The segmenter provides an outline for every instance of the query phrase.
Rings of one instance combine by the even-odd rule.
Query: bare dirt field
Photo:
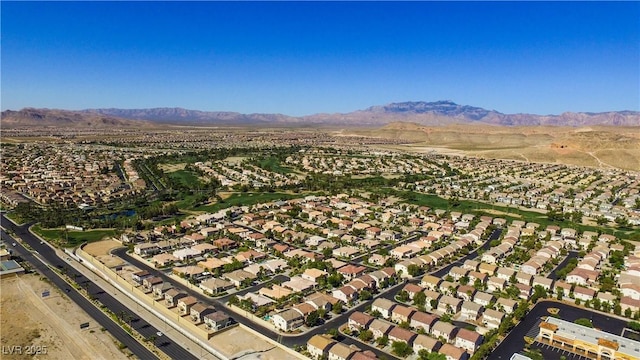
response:
[[[245,359],[276,360],[300,359],[294,356],[277,346],[269,342],[238,326],[229,330],[224,331],[212,337],[209,342],[225,356],[229,358],[234,358],[241,357]]]
[[[507,213],[502,211],[491,209],[483,209],[483,211],[494,215],[503,216],[509,216],[519,218],[522,216],[519,214],[511,213]]]
[[[229,198],[232,194],[234,194],[233,192],[229,192],[221,191],[216,193],[218,194],[216,195],[220,196],[220,198],[224,200]]]
[[[177,164],[158,164],[158,168],[163,170],[165,173],[169,173],[174,172],[185,169],[186,163],[179,163]]]
[[[350,130],[353,134],[394,139],[406,140],[407,145],[377,145],[378,147],[419,152],[434,152],[450,155],[463,155],[490,158],[510,159],[531,162],[560,163],[572,165],[606,168],[617,168],[633,170],[640,170],[640,127],[591,126],[587,127],[567,127],[541,126],[521,127],[465,125],[433,126],[423,126],[416,124],[403,123],[376,129],[366,129]]]
[[[224,160],[227,163],[233,165],[237,165],[239,164],[246,159],[248,158],[246,157],[242,157],[238,156],[236,157],[229,157]]]
[[[2,360],[35,358],[48,359],[127,359],[127,356],[120,351],[115,344],[115,340],[106,332],[100,331],[100,326],[75,304],[53,286],[40,279],[39,275],[29,274],[16,277],[1,279],[0,313],[1,317],[1,342],[5,349],[14,346],[23,346],[23,354],[2,355]],[[40,349],[47,354],[35,356],[28,356],[24,353],[25,346],[32,346],[32,349]],[[51,296],[44,298],[40,297],[44,289],[49,289]],[[79,330],[80,323],[89,322],[90,328]]]
[[[140,269],[132,265],[125,265],[127,266],[123,266],[121,270],[117,271],[117,274],[124,279],[129,283],[134,286],[138,286],[138,284],[133,281],[131,277],[132,274],[140,271]]]
[[[123,265],[124,263],[119,257],[115,256],[112,257],[109,252],[111,250],[122,246],[122,244],[114,240],[101,240],[103,241],[93,242],[88,244],[82,249],[96,258],[107,266],[111,267]]]

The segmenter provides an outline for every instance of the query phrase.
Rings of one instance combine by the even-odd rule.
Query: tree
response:
[[[319,315],[317,311],[311,311],[313,312],[309,313],[305,322],[305,323],[308,327],[312,327],[318,325],[320,321],[320,319]]]
[[[359,295],[360,300],[366,301],[372,298],[372,293],[366,290],[362,290]]]
[[[394,341],[392,344],[392,352],[398,356],[401,357],[405,357],[413,353],[413,350],[406,342],[402,341]]]
[[[407,302],[409,299],[409,295],[407,291],[403,290],[399,292],[397,296],[398,300],[402,302]]]
[[[531,302],[534,304],[536,303],[538,299],[547,297],[547,292],[542,286],[538,285],[534,286],[534,293],[531,298]]]
[[[580,211],[576,211],[572,212],[570,217],[572,222],[579,224],[582,222],[583,213]]]
[[[452,320],[451,319],[451,315],[448,313],[443,314],[440,318],[440,321],[445,322],[449,322],[449,324]]]
[[[414,305],[415,305],[419,307],[424,307],[426,304],[426,294],[423,292],[419,292],[415,294],[413,300]]]
[[[326,310],[327,309],[320,307],[317,311],[319,317],[321,318],[325,318],[326,314]]]
[[[621,228],[625,228],[629,227],[629,223],[627,218],[622,216],[619,216],[614,219],[615,223]]]
[[[630,308],[626,308],[624,312],[624,316],[630,318],[632,317],[632,310]]]
[[[339,332],[338,333],[338,329],[334,328],[332,328],[328,330],[327,333],[328,334],[332,337],[335,338],[337,337]]]
[[[340,314],[342,312],[343,308],[343,306],[341,301],[337,301],[332,307],[332,312],[336,314]]]
[[[593,328],[593,325],[590,319],[584,318],[580,318],[576,320],[575,319],[574,323],[580,325],[591,328]]]
[[[629,321],[627,325],[627,327],[635,331],[640,332],[640,322],[634,321]]]
[[[438,353],[439,352],[430,352],[425,349],[421,349],[418,353],[419,357],[420,360],[446,360],[446,355]]]
[[[364,342],[368,342],[372,340],[373,338],[373,333],[372,331],[367,329],[364,329],[359,333],[358,338]]]
[[[335,272],[334,274],[330,275],[327,279],[327,283],[332,287],[337,287],[341,285],[343,280],[343,275],[339,273]]]
[[[432,309],[436,309],[438,305],[438,301],[436,299],[432,299],[430,302],[430,305]]]
[[[412,264],[408,266],[407,270],[409,275],[413,277],[418,276],[416,275],[420,274],[420,268],[418,265]]]
[[[385,346],[388,345],[389,341],[388,337],[389,336],[385,335],[376,340],[376,343],[381,346]]]

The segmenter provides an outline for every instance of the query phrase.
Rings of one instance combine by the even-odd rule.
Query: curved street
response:
[[[154,336],[160,331],[136,315],[135,311],[125,306],[108,293],[104,291],[89,279],[64,262],[48,244],[40,244],[40,240],[28,231],[29,224],[17,226],[10,221],[2,214],[1,219],[1,226],[12,231],[33,249],[50,265],[64,271],[80,285],[87,288],[89,294],[115,314],[126,314],[131,317],[131,326],[144,337]],[[55,272],[38,259],[34,254],[23,247],[19,242],[15,242],[16,246],[12,248],[24,259],[28,261],[40,272],[49,279],[64,292],[86,312],[102,326],[106,328],[116,339],[126,345],[139,359],[157,359],[157,357],[119,326],[110,318],[66,282]],[[164,336],[163,342],[159,343],[159,349],[173,359],[198,359],[188,351]],[[9,244],[14,243],[13,238],[2,230],[2,239],[8,239]]]
[[[183,284],[176,281],[165,273],[150,266],[127,254],[127,248],[120,248],[111,252],[133,265],[141,269],[147,270],[155,276],[159,276],[164,280],[172,283],[174,287],[178,288],[201,301],[219,308],[225,308],[232,316],[238,322],[272,339],[276,339],[282,344],[288,347],[292,347],[296,345],[306,345],[307,341],[313,336],[319,334],[324,334],[333,328],[337,328],[347,322],[348,317],[355,311],[364,311],[367,306],[373,301],[371,300],[364,302],[348,310],[319,326],[315,327],[309,331],[299,335],[289,334],[282,334],[269,327],[237,314],[231,310],[220,300],[209,297],[196,290],[191,289]],[[389,358],[389,355],[374,347],[361,343],[356,344],[363,350],[370,350],[379,356],[383,355]],[[389,289],[385,296],[389,293],[396,293],[404,283],[400,283],[395,287]],[[347,338],[344,343],[348,343]]]

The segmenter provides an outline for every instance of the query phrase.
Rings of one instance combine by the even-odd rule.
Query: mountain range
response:
[[[245,114],[234,112],[215,112],[177,108],[121,109],[114,108],[90,109],[77,111],[27,108],[17,111],[7,110],[2,113],[2,126],[31,126],[35,125],[52,126],[152,126],[160,124],[199,125],[286,125],[347,126],[381,126],[396,122],[410,122],[423,125],[480,124],[511,126],[588,126],[593,125],[640,126],[640,111],[614,111],[597,113],[583,112],[566,112],[559,115],[508,114],[473,106],[457,104],[451,101],[425,102],[421,101],[392,103],[347,113],[319,114],[297,117],[280,114]]]

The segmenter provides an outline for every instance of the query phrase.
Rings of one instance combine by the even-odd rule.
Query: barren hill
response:
[[[401,146],[403,150],[453,152],[476,157],[510,159],[536,162],[559,163],[606,168],[619,168],[633,170],[640,170],[640,127],[603,126],[581,127],[535,126],[490,126],[477,124],[473,125],[428,126],[412,123],[394,123],[375,129],[345,129],[340,133],[367,136],[372,136],[406,141],[407,145]]]
[[[6,125],[18,121],[25,125],[56,125],[65,124],[69,126],[95,123],[95,126],[131,126],[123,119],[144,120],[155,123],[211,125],[280,125],[377,127],[396,122],[410,122],[422,125],[437,126],[456,124],[472,124],[522,126],[588,126],[597,125],[640,126],[640,111],[615,111],[599,113],[574,113],[568,112],[558,115],[506,114],[473,106],[457,104],[449,100],[432,102],[403,102],[371,107],[347,113],[320,114],[298,117],[294,117],[281,114],[245,114],[234,112],[208,111],[191,110],[180,108],[122,109],[115,108],[74,111],[26,108],[20,111],[6,111],[2,113],[3,119],[7,119]]]
[[[76,111],[72,111],[52,109],[42,109],[26,108],[19,111],[6,110],[2,112],[1,119],[2,126],[7,128],[12,127],[46,126],[67,127],[149,127],[154,125],[146,121],[138,121],[97,114],[87,114]]]
[[[191,124],[259,124],[282,123],[286,122],[297,123],[299,119],[280,114],[243,114],[235,112],[209,111],[190,110],[181,108],[161,108],[139,109],[122,109],[110,108],[108,109],[93,109],[83,110],[82,113],[104,115],[137,120],[146,120],[156,122],[180,124],[186,123]]]

